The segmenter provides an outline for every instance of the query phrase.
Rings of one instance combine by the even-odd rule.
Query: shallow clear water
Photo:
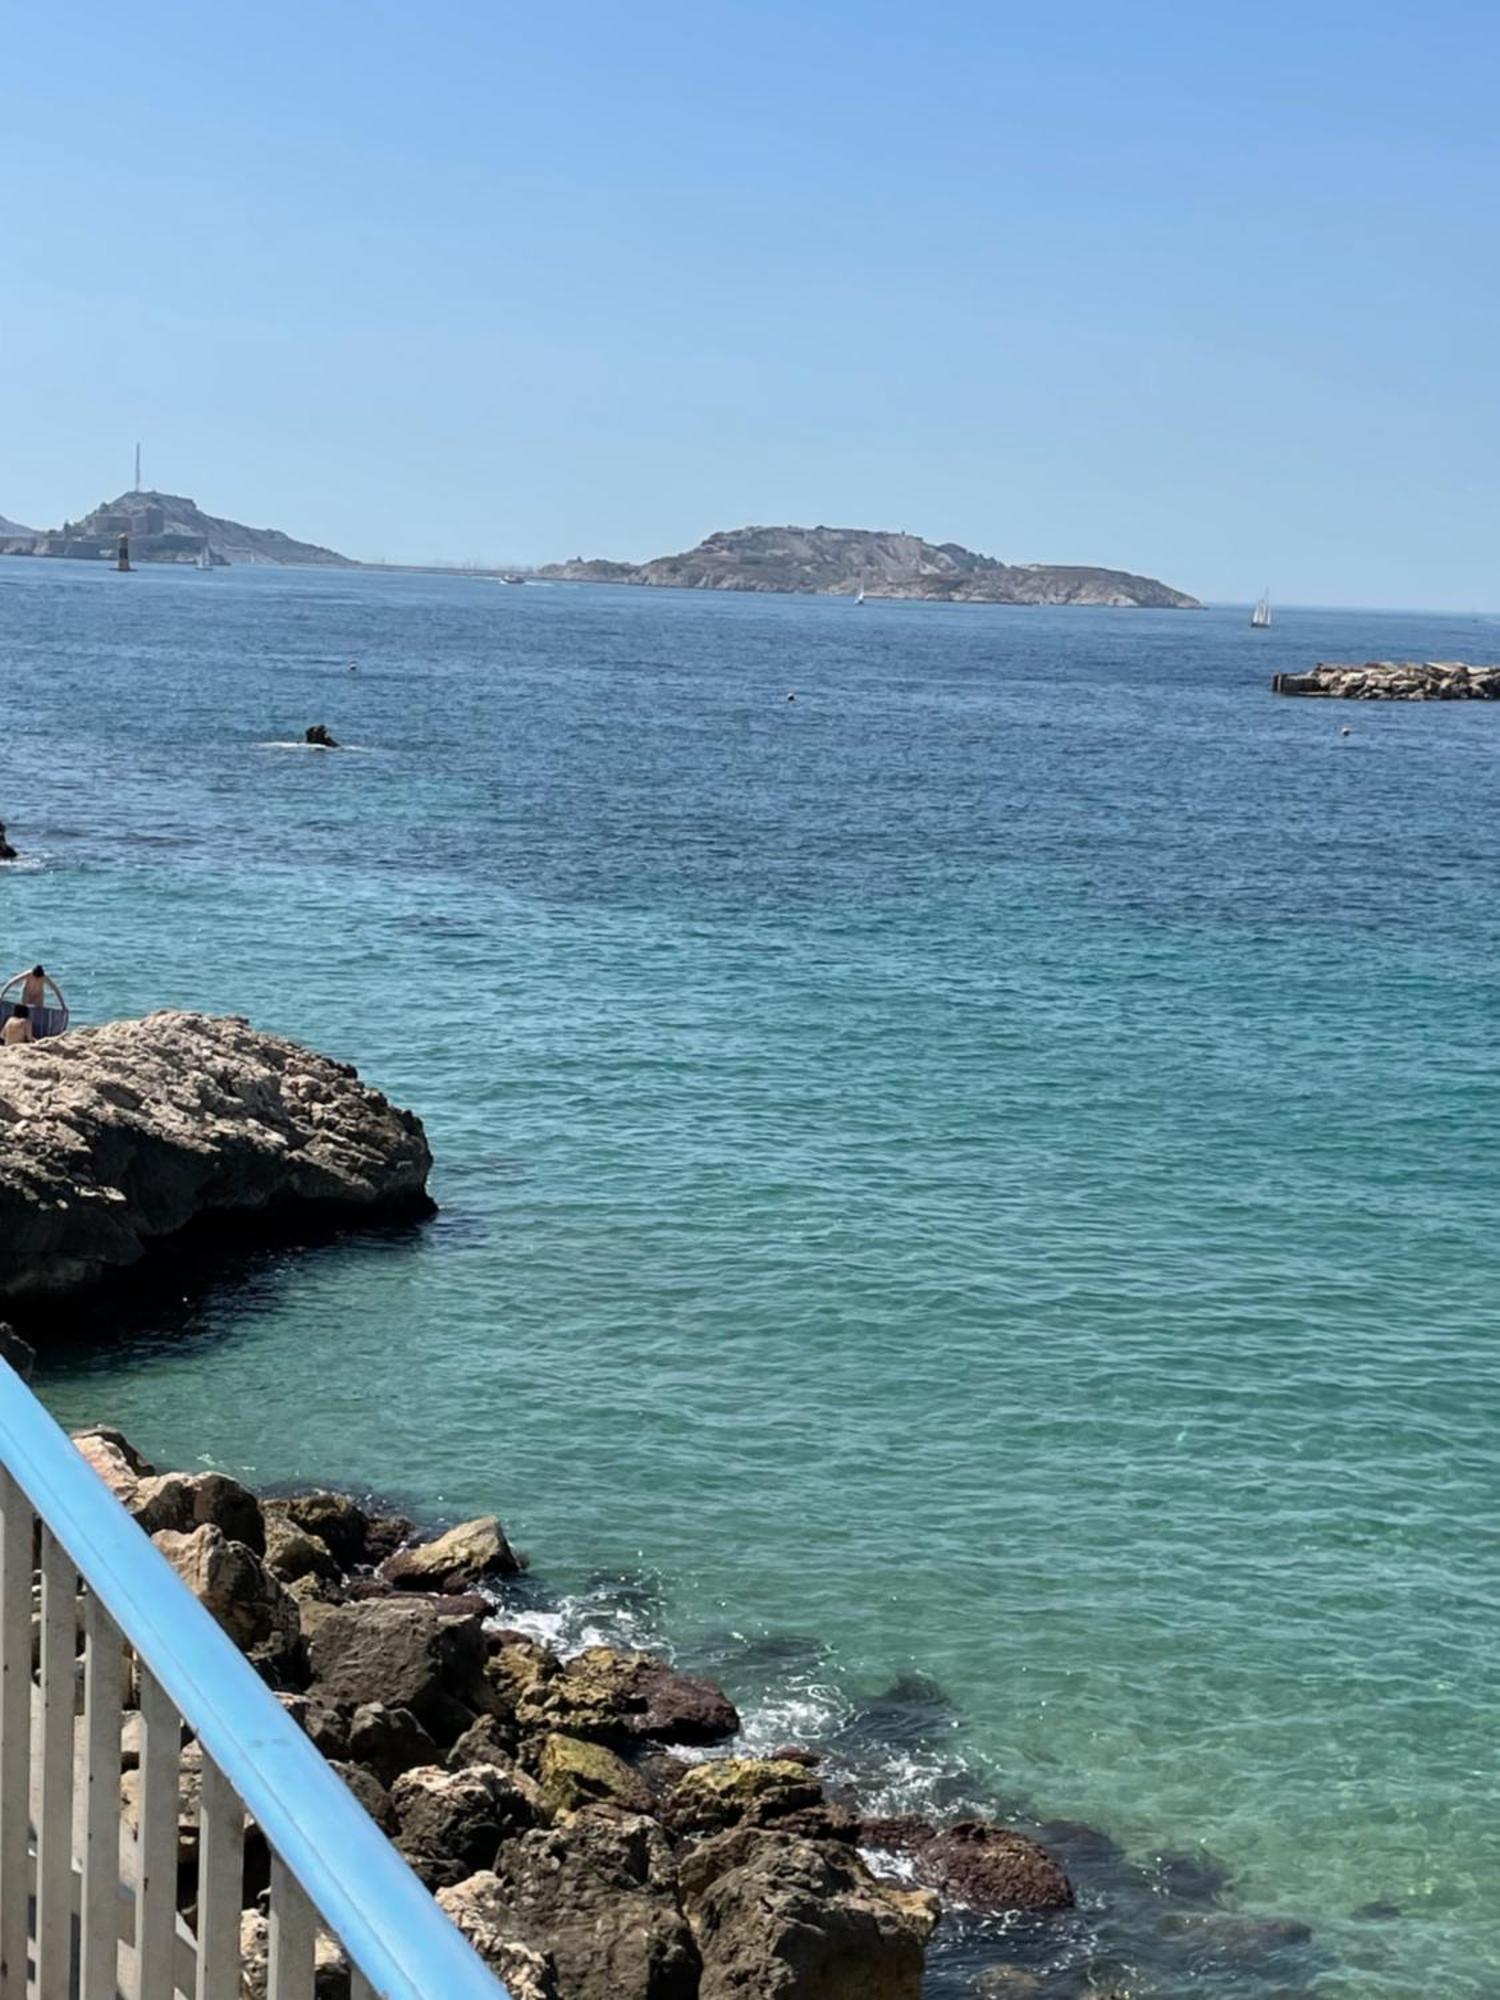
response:
[[[1500,655],[1493,622],[1290,612],[1256,636],[1243,615],[1026,611],[498,585],[467,579],[109,570],[0,564],[0,813],[39,865],[0,871],[0,957],[47,960],[86,1020],[168,1004],[242,1012],[348,1057],[428,1121],[443,1213],[430,1228],[273,1258],[114,1342],[50,1361],[41,1387],[64,1418],[110,1417],[164,1461],[372,1484],[431,1514],[499,1508],[549,1588],[632,1613],[763,1700],[762,1737],[858,1723],[914,1797],[962,1787],[1108,1830],[1134,1859],[1203,1849],[1230,1870],[1229,1907],[1306,1919],[1316,1937],[1292,1962],[1200,1968],[1193,1991],[1493,1994],[1500,1837],[1491,1770],[1500,1671],[1496,1169],[1500,715],[1483,706],[1350,707],[1271,699],[1269,674],[1323,657]],[[915,1670],[941,1686],[924,1721],[859,1699]],[[338,756],[269,747],[316,720],[359,750]],[[1110,1942],[1108,1885],[1085,1915]]]

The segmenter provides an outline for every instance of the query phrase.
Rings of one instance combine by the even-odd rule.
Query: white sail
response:
[[[1271,623],[1271,612],[1269,592],[1265,591],[1255,605],[1250,620],[1252,627],[1259,629],[1269,627]]]

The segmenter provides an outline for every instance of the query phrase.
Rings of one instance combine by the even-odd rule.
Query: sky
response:
[[[72,5],[7,9],[0,92],[0,514],[48,527],[128,488],[137,438],[147,484],[367,559],[534,562],[580,554],[642,559],[748,522],[902,528],[1013,560],[1098,563],[1146,572],[1208,599],[1499,610],[1500,10],[1479,1],[1037,4],[656,4],[264,0],[257,7]]]

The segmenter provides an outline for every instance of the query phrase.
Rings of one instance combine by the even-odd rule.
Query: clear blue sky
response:
[[[46,526],[126,487],[134,439],[145,441],[147,482],[364,557],[541,560],[580,552],[638,557],[686,546],[716,527],[775,521],[902,527],[1018,560],[1092,561],[1144,570],[1211,597],[1500,609],[1497,186],[1500,143],[1500,15],[1480,0],[1345,4],[884,4],[433,4],[110,5],[8,9],[0,77],[0,512]]]

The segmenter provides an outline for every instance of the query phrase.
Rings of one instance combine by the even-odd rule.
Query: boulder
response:
[[[350,1719],[345,1709],[340,1706],[319,1701],[297,1692],[280,1692],[277,1698],[288,1713],[324,1756],[331,1760],[343,1760],[349,1757]]]
[[[607,1742],[627,1743],[649,1739],[665,1743],[703,1745],[726,1739],[739,1732],[740,1718],[729,1698],[712,1681],[685,1674],[653,1656],[600,1646],[588,1648],[567,1664],[560,1674],[543,1675],[518,1693],[515,1714],[523,1727],[550,1729]]]
[[[459,1737],[448,1752],[446,1761],[449,1768],[456,1770],[475,1763],[509,1764],[516,1755],[518,1737],[512,1724],[492,1714],[483,1714]]]
[[[266,1554],[266,1531],[259,1500],[239,1482],[220,1472],[192,1474],[170,1473],[140,1478],[128,1506],[139,1524],[152,1536],[165,1529],[187,1534],[203,1524],[217,1527],[229,1541],[241,1543],[259,1557]]]
[[[155,1469],[138,1453],[120,1431],[101,1426],[73,1434],[72,1441],[75,1447],[123,1505],[130,1506],[142,1478],[152,1475]]]
[[[891,1889],[878,1882],[850,1849],[743,1827],[710,1840],[684,1863],[681,1883],[703,1959],[700,2000],[896,2000],[921,2000],[925,1945],[937,1920],[936,1897],[919,1891]]]
[[[0,823],[0,863],[14,862],[20,858],[19,852],[9,840],[4,823]]]
[[[561,1660],[547,1648],[527,1635],[507,1629],[489,1634],[486,1673],[490,1685],[493,1710],[519,1721],[522,1709],[538,1718],[535,1725],[544,1729],[547,1725],[541,1690],[564,1671]]]
[[[420,1878],[432,1889],[454,1885],[493,1862],[499,1843],[537,1823],[531,1787],[516,1772],[493,1766],[472,1766],[456,1773],[434,1765],[408,1770],[391,1787],[391,1803],[397,1823],[396,1844]]]
[[[430,1541],[400,1550],[383,1564],[381,1575],[396,1588],[445,1593],[469,1591],[489,1577],[517,1575],[525,1565],[510,1547],[498,1518],[486,1516],[461,1524]]]
[[[269,1537],[273,1521],[279,1520],[324,1543],[339,1567],[346,1571],[365,1561],[371,1520],[365,1510],[349,1496],[317,1488],[309,1492],[267,1500],[262,1504]]]
[[[551,1958],[565,2000],[696,2000],[700,1957],[680,1907],[671,1850],[661,1829],[647,1818],[584,1812],[557,1828],[531,1831],[503,1842],[495,1859],[488,1905],[500,1932]]]
[[[335,1585],[341,1580],[341,1571],[325,1541],[300,1528],[284,1514],[267,1513],[264,1520],[265,1560],[267,1568],[287,1586],[311,1577]]]
[[[727,1757],[689,1766],[664,1795],[659,1810],[664,1824],[677,1836],[714,1834],[739,1825],[764,1827],[826,1808],[821,1782],[798,1762]]]
[[[369,1700],[412,1712],[442,1750],[451,1745],[489,1704],[482,1621],[474,1612],[448,1615],[427,1602],[378,1597],[327,1608],[308,1641],[312,1684],[321,1699],[357,1706]]]
[[[248,1546],[228,1539],[220,1528],[206,1523],[188,1534],[164,1529],[151,1539],[236,1645],[275,1678],[301,1674],[302,1656],[299,1608]]]
[[[325,724],[315,724],[307,727],[303,738],[305,745],[326,749],[334,749],[340,746]]]
[[[388,1790],[371,1771],[361,1764],[334,1759],[330,1763],[370,1816],[385,1834],[393,1834],[396,1827],[396,1820]]]
[[[381,1702],[362,1703],[354,1709],[347,1726],[347,1757],[371,1770],[383,1785],[389,1786],[403,1773],[418,1766],[436,1764],[439,1753],[430,1733],[409,1709],[388,1707]]]
[[[916,1865],[919,1878],[953,1899],[981,1912],[993,1913],[1016,1910],[1040,1912],[1072,1908],[1075,1900],[1072,1886],[1062,1866],[1038,1843],[1024,1834],[983,1821],[964,1821],[943,1830],[917,1849]]]
[[[564,2000],[557,1985],[555,1968],[549,1956],[519,1943],[507,1933],[509,1918],[497,1878],[490,1871],[482,1871],[453,1886],[438,1890],[436,1901],[503,1984],[512,2000]]]
[[[269,1985],[270,1929],[268,1917],[258,1910],[245,1910],[240,1919],[240,1944],[242,1969],[241,2000],[267,2000]],[[349,2000],[351,1988],[351,1967],[344,1950],[329,1933],[319,1930],[315,1937],[313,2000]]]
[[[607,1806],[631,1813],[650,1813],[652,1804],[650,1791],[641,1777],[607,1746],[555,1733],[546,1737],[540,1760],[540,1781],[543,1800],[550,1815],[576,1812],[592,1805]]]
[[[420,1121],[360,1082],[354,1069],[253,1029],[244,1020],[168,1012],[57,1036],[28,1048],[26,1062],[7,1065],[0,1093],[0,1301],[40,1312],[44,1301],[82,1289],[141,1262],[147,1253],[197,1221],[236,1222],[251,1233],[431,1212],[426,1184],[432,1161]]]

